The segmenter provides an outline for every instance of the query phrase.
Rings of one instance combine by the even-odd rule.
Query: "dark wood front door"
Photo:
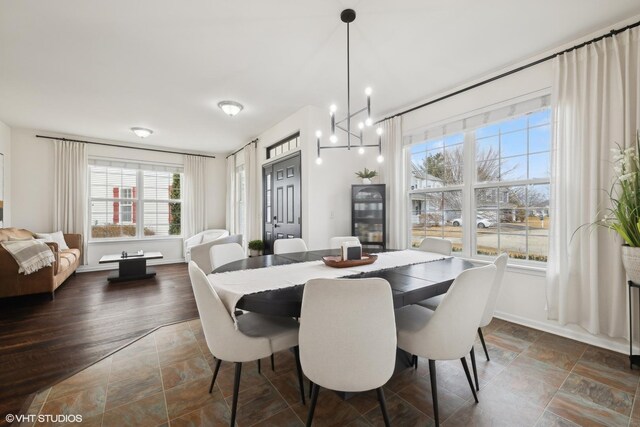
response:
[[[269,164],[263,167],[263,197],[264,229],[265,253],[272,253],[273,243],[278,238],[300,238],[302,218],[300,197],[301,193],[301,170],[300,153]]]

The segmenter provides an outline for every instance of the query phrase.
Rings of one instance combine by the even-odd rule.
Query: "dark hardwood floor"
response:
[[[198,314],[187,271],[187,264],[173,264],[155,267],[157,275],[154,279],[110,284],[106,280],[108,272],[79,273],[71,277],[56,291],[55,300],[50,301],[48,295],[21,297],[0,300],[0,425],[8,412],[17,414],[27,397],[38,390],[50,385],[86,366],[153,329],[164,324],[196,318]]]

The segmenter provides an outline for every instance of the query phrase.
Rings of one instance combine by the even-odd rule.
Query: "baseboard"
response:
[[[612,338],[600,335],[600,336],[591,334],[585,330],[584,332],[574,330],[561,326],[530,319],[507,313],[496,311],[494,316],[500,319],[532,328],[578,341],[598,347],[610,350],[627,355],[629,354],[629,345],[627,340],[621,341],[621,339]],[[640,347],[634,346],[634,354],[640,353]]]
[[[109,264],[88,265],[80,266],[77,270],[78,273],[90,272],[99,271],[114,270],[118,269],[118,263],[107,263]],[[152,266],[157,265],[161,265],[181,263],[185,262],[184,258],[179,258],[177,259],[171,259],[151,260],[147,262],[147,265]]]

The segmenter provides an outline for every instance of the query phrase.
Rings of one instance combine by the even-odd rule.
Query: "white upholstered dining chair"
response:
[[[342,244],[346,242],[356,242],[360,243],[358,237],[352,236],[338,236],[334,237],[331,237],[329,241],[329,248],[332,249],[341,248]]]
[[[439,422],[437,392],[436,360],[461,360],[467,379],[476,403],[478,400],[465,357],[472,349],[478,327],[488,300],[496,273],[496,267],[492,264],[487,266],[465,270],[457,277],[435,311],[416,305],[406,306],[396,311],[396,319],[398,343],[399,348],[411,354],[423,357],[428,359],[432,394],[434,417],[438,427]]]
[[[217,360],[209,392],[211,393],[222,361],[235,362],[234,388],[233,392],[230,425],[235,426],[237,405],[241,374],[242,363],[260,359],[271,355],[276,352],[290,348],[294,349],[302,402],[305,403],[304,392],[298,346],[298,324],[293,318],[270,316],[253,313],[246,313],[237,318],[237,329],[233,320],[204,273],[192,260],[189,264],[189,273],[207,345],[212,354]]]
[[[482,319],[477,331],[487,360],[490,360],[483,334],[482,328],[488,326],[492,320],[497,302],[508,260],[508,253],[501,253],[495,260],[493,264],[496,266],[496,274],[491,289],[490,295],[483,313]],[[417,304],[435,311],[441,302],[444,295],[440,295],[419,302]],[[479,385],[475,357],[475,352],[472,347],[471,354],[471,358],[474,377],[476,385],[476,390],[479,390]]]
[[[210,251],[210,259],[212,271],[223,265],[239,260],[247,258],[247,257],[241,245],[237,243],[229,243],[225,244],[222,244],[211,246]]]
[[[320,387],[343,392],[358,392],[376,389],[385,424],[389,424],[382,387],[389,379],[394,371],[396,352],[396,335],[391,287],[386,280],[378,278],[366,279],[316,279],[308,281],[305,285],[301,309],[299,341],[300,345],[300,358],[304,374],[313,382],[311,405],[308,413],[307,426],[311,425]]]
[[[452,242],[449,240],[441,238],[427,237],[421,241],[418,250],[435,253],[450,256],[452,252]]]
[[[274,242],[273,249],[274,254],[281,254],[299,252],[304,252],[308,251],[307,246],[303,239],[299,238],[294,238],[286,239],[278,239]]]

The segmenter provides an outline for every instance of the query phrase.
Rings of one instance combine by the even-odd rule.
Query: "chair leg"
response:
[[[235,427],[235,423],[238,399],[240,383],[242,363],[240,362],[236,362],[235,365],[234,388],[233,393],[232,407],[231,412],[230,427]]]
[[[418,368],[418,357],[419,356],[415,355],[413,357],[412,363],[413,361],[414,369],[417,370]]]
[[[435,423],[436,427],[439,427],[438,400],[437,397],[437,385],[436,370],[435,361],[429,358],[429,369],[431,385],[432,393],[433,407]]]
[[[386,427],[390,427],[390,423],[387,411],[384,394],[382,386],[376,389],[377,393],[377,394],[384,421]]]
[[[274,354],[271,354],[271,363],[272,371],[275,371],[275,367]]]
[[[479,391],[479,383],[477,370],[476,363],[475,352],[473,347],[472,347],[470,352],[470,356],[471,360],[473,373],[474,377],[476,390]]]
[[[467,379],[472,392],[474,397],[475,402],[477,403],[479,402],[477,396],[475,388],[473,383],[471,377],[465,356],[460,359],[461,360]]]
[[[257,365],[258,373],[261,374],[261,361],[259,358],[257,361]]]
[[[311,402],[310,406],[306,423],[306,427],[311,427],[313,419],[315,408],[317,401],[320,387],[316,384],[314,383],[312,387],[312,391]]]
[[[217,359],[217,361],[213,376],[209,391],[209,394],[211,394],[220,368],[221,364],[222,361],[219,359]]]
[[[478,328],[478,334],[482,344],[486,357],[487,361],[490,361],[489,355],[487,349],[483,335],[481,328]]]
[[[297,372],[298,376],[298,380],[300,389],[301,398],[303,405],[306,404],[305,398],[304,385],[301,366],[299,354],[299,347],[297,346],[295,347],[294,348],[294,352]]]
[[[309,381],[309,398],[311,398],[312,397],[313,383],[310,379]]]

